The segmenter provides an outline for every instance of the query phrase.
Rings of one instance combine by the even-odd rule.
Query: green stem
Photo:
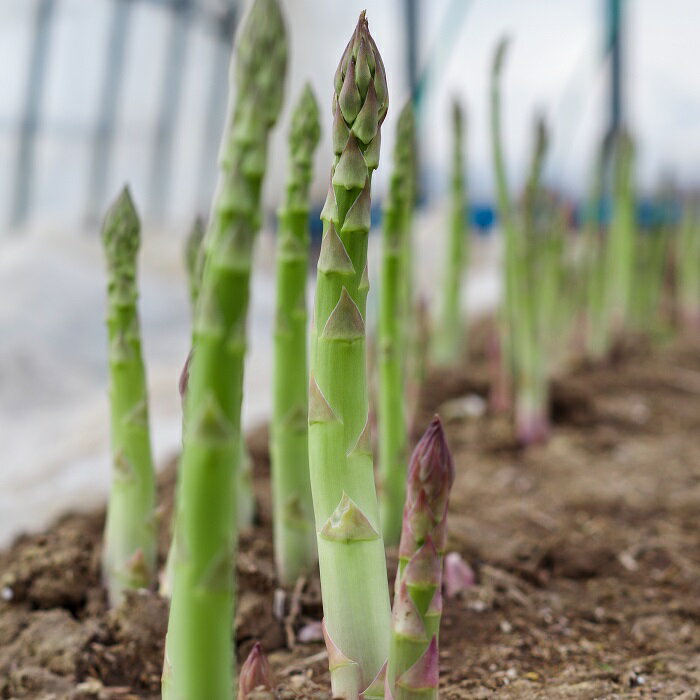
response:
[[[234,659],[232,638],[234,601],[233,568],[236,540],[234,485],[241,458],[241,408],[250,272],[254,239],[259,226],[260,191],[265,170],[269,132],[277,119],[282,101],[287,50],[283,18],[276,0],[255,0],[237,41],[235,68],[236,97],[229,112],[230,122],[222,142],[221,171],[205,242],[206,250],[202,285],[195,313],[193,352],[185,401],[185,431],[179,481],[176,529],[177,547],[162,689],[164,699],[222,700],[232,697]]]
[[[310,571],[317,557],[308,462],[308,402],[306,285],[309,253],[308,217],[309,213],[309,191],[312,174],[313,158],[320,136],[318,105],[311,89],[307,84],[294,112],[289,138],[290,162],[285,204],[280,212],[277,249],[277,304],[275,324],[273,382],[273,416],[271,434],[271,456],[275,560],[280,582],[290,585],[302,574]]]
[[[413,197],[411,171],[413,118],[410,101],[399,115],[394,162],[384,215],[380,292],[379,327],[379,453],[381,496],[381,520],[385,542],[391,545],[399,544],[405,490],[407,450],[406,397],[406,347],[409,340],[408,327],[410,298],[405,285],[407,256],[406,241],[410,234],[408,229]]]
[[[103,559],[103,574],[111,605],[118,604],[125,588],[150,587],[154,580],[156,563],[155,500],[155,481],[148,422],[148,403],[145,370],[142,357],[137,301],[136,259],[140,242],[140,225],[129,191],[125,188],[106,215],[103,227],[103,242],[107,261],[108,283],[107,327],[108,331],[111,423],[111,443],[113,474],[105,529]]]
[[[389,107],[383,62],[369,31],[363,11],[335,75],[333,143],[335,155],[329,192],[322,214],[324,233],[318,268],[312,341],[309,411],[309,456],[325,622],[333,696],[354,699],[373,682],[388,657],[390,615],[386,565],[374,479],[371,441],[369,433],[365,340],[366,297],[369,288],[367,274],[367,247],[370,224],[370,178],[378,163],[381,124]]]

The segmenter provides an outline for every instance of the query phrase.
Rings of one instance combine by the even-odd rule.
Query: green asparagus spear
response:
[[[332,140],[335,156],[331,172],[331,184],[321,216],[324,222],[324,233],[319,260],[312,336],[309,408],[309,455],[327,644],[333,694],[337,697],[355,698],[374,681],[388,657],[390,615],[386,565],[374,479],[368,412],[365,339],[366,299],[369,287],[367,271],[367,249],[370,220],[370,181],[379,159],[380,129],[389,105],[385,69],[363,13],[341,59],[334,81]]]
[[[440,331],[437,337],[435,360],[441,364],[452,364],[457,362],[464,347],[465,329],[461,300],[462,296],[462,284],[468,253],[468,231],[465,219],[466,202],[463,146],[463,114],[459,103],[455,101],[453,105],[453,147],[452,170],[450,188],[450,217],[449,242],[446,248]]]
[[[379,450],[381,489],[381,520],[385,541],[389,544],[398,544],[401,528],[402,512],[405,493],[407,434],[405,406],[406,397],[405,382],[406,375],[404,358],[409,340],[407,323],[409,319],[406,307],[410,302],[406,295],[405,278],[408,274],[406,252],[413,198],[412,161],[413,117],[410,101],[399,116],[394,154],[394,169],[391,176],[384,214],[379,321]]]
[[[108,282],[107,328],[108,332],[113,475],[105,529],[103,559],[103,578],[108,590],[111,606],[118,603],[125,588],[149,587],[154,581],[156,561],[156,537],[154,517],[155,481],[149,431],[147,388],[142,354],[137,303],[136,260],[140,242],[140,223],[129,192],[126,186],[105,216],[102,235],[107,264]]]
[[[185,261],[190,297],[190,301],[193,311],[196,306],[197,301],[201,284],[202,271],[204,259],[203,250],[203,243],[205,232],[205,223],[202,217],[197,216],[187,237],[185,244]]]
[[[313,172],[313,156],[320,138],[319,109],[311,88],[308,84],[304,89],[293,114],[289,138],[289,168],[285,202],[280,212],[277,248],[277,309],[275,323],[273,385],[273,417],[271,435],[271,454],[275,561],[280,580],[286,584],[293,583],[302,572],[309,571],[316,561],[316,538],[313,526],[313,513],[308,462],[308,402],[306,285],[309,253],[309,190]]]
[[[234,484],[241,464],[241,409],[246,322],[253,243],[260,224],[260,195],[267,157],[268,136],[279,115],[282,102],[287,53],[284,23],[277,0],[255,0],[238,36],[234,61],[235,97],[232,89],[229,119],[220,154],[221,171],[206,236],[204,272],[194,320],[194,344],[185,403],[185,424],[176,527],[177,547],[162,690],[165,699],[210,700],[233,697],[233,567],[236,539],[236,516]]]

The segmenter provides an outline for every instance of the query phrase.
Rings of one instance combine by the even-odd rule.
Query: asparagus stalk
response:
[[[189,233],[186,239],[185,246],[185,262],[191,306],[194,312],[199,294],[204,260],[204,253],[203,242],[205,234],[205,223],[202,217],[197,216]]]
[[[319,261],[312,337],[309,406],[309,456],[327,642],[333,696],[354,699],[373,682],[388,657],[390,613],[386,566],[374,479],[368,419],[365,336],[366,299],[369,286],[367,272],[367,247],[370,224],[370,177],[378,165],[381,126],[389,106],[385,70],[363,11],[334,76],[332,140],[335,156],[331,170],[331,184],[321,216],[325,224]]]
[[[436,698],[438,681],[438,649],[437,645],[442,607],[442,563],[447,537],[447,511],[449,495],[455,476],[454,465],[440,419],[436,416],[417,445],[410,460],[407,489],[399,553],[399,565],[395,583],[395,594],[392,615],[392,635],[386,682],[393,700],[411,700]]]
[[[693,331],[700,329],[700,227],[699,204],[697,200],[689,200],[685,205],[675,252],[677,272],[677,300],[680,319],[686,330]]]
[[[631,136],[622,131],[617,137],[615,144],[615,153],[613,211],[609,235],[609,253],[606,259],[606,291],[608,295],[606,306],[609,315],[608,321],[614,333],[619,333],[629,319],[633,271],[635,263],[633,170],[634,148]]]
[[[401,528],[402,511],[405,493],[407,436],[405,379],[406,375],[404,358],[408,340],[407,307],[410,302],[404,282],[408,272],[406,268],[408,258],[406,242],[412,205],[413,185],[411,175],[413,116],[410,101],[401,112],[398,120],[393,172],[391,176],[384,214],[379,320],[379,448],[381,488],[381,520],[384,538],[388,544],[398,544]]]
[[[275,560],[280,581],[285,584],[293,583],[298,576],[312,567],[316,559],[316,543],[308,463],[308,390],[306,321],[307,317],[305,296],[309,251],[308,217],[309,213],[309,190],[312,177],[313,156],[320,138],[319,109],[311,88],[307,83],[293,113],[289,138],[289,169],[284,207],[280,210],[277,250],[277,308],[275,326],[273,385],[273,415],[271,441],[273,510]]]
[[[233,75],[238,93],[230,104],[229,119],[220,154],[221,171],[207,232],[204,271],[194,324],[194,346],[185,401],[185,431],[178,492],[180,497],[176,526],[177,548],[162,688],[164,697],[208,700],[233,696],[232,670],[234,666],[232,635],[234,599],[233,568],[236,541],[234,485],[241,457],[241,409],[246,318],[253,242],[260,223],[260,192],[265,169],[269,133],[277,119],[282,103],[287,51],[284,23],[277,0],[255,0],[237,40]]]
[[[256,642],[241,668],[238,681],[238,700],[275,700],[275,681],[267,658],[260,643]]]
[[[446,249],[446,255],[440,331],[437,337],[436,362],[446,365],[456,363],[464,347],[465,331],[461,305],[463,272],[467,263],[468,249],[467,227],[465,220],[466,200],[465,187],[463,145],[464,118],[461,106],[455,100],[452,110],[453,136],[453,149],[451,183],[449,244]]]
[[[154,582],[156,561],[156,538],[154,509],[155,481],[149,431],[147,387],[142,353],[137,304],[137,255],[140,243],[140,223],[129,192],[126,186],[105,216],[102,233],[108,276],[106,325],[108,331],[111,421],[112,482],[105,529],[102,565],[103,576],[111,605],[119,604],[124,589],[150,586]]]
[[[501,113],[501,75],[508,46],[508,39],[504,37],[499,42],[496,48],[492,64],[490,93],[491,142],[494,165],[498,215],[504,241],[504,273],[503,296],[498,315],[500,341],[498,345],[502,364],[500,372],[492,380],[493,404],[502,409],[505,403],[510,403],[509,389],[514,371],[514,351],[515,339],[511,337],[514,327],[517,261],[516,236],[514,213],[509,194],[502,138]]]

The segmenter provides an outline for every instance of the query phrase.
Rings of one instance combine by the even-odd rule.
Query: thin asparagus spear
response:
[[[331,172],[331,184],[321,216],[324,222],[324,235],[319,259],[312,338],[309,408],[309,455],[327,643],[333,693],[336,697],[355,698],[374,681],[388,657],[390,616],[386,565],[374,479],[368,420],[365,337],[366,298],[369,286],[367,272],[367,247],[370,224],[370,185],[372,173],[378,165],[381,125],[389,108],[385,69],[362,12],[335,74],[333,104],[334,119],[332,137],[335,156]]]
[[[306,285],[309,254],[309,190],[312,177],[313,157],[320,138],[319,109],[311,88],[307,83],[293,113],[289,138],[289,168],[285,202],[280,212],[277,245],[277,308],[275,324],[273,383],[273,417],[271,435],[271,454],[275,561],[280,581],[285,584],[293,583],[302,573],[311,569],[317,557],[308,462],[308,401]]]
[[[201,216],[197,216],[187,237],[185,244],[185,263],[191,304],[193,312],[197,301],[201,284],[202,271],[204,259],[203,250],[203,242],[205,234],[205,222]]]
[[[391,176],[384,215],[379,321],[379,451],[381,490],[381,522],[386,543],[396,545],[400,536],[406,477],[407,426],[406,421],[405,358],[408,340],[408,315],[406,307],[409,303],[404,277],[408,276],[406,246],[413,197],[411,172],[413,125],[412,107],[409,101],[399,116],[394,157],[394,169]]]
[[[149,431],[147,387],[142,354],[137,304],[138,292],[136,279],[137,255],[140,243],[140,223],[129,192],[126,186],[105,216],[102,233],[108,276],[108,295],[107,326],[108,332],[113,475],[105,529],[102,567],[111,605],[117,605],[125,588],[149,587],[155,581],[156,541],[154,506],[155,496],[155,481]]]
[[[456,363],[464,347],[465,333],[465,324],[462,312],[462,284],[468,253],[468,231],[465,219],[466,201],[463,148],[464,150],[463,124],[464,120],[461,106],[455,100],[452,111],[453,135],[453,150],[450,192],[449,242],[446,248],[440,330],[437,339],[435,358],[438,363],[446,365]]]
[[[233,694],[233,565],[236,541],[235,481],[241,464],[241,409],[246,320],[253,243],[260,224],[260,195],[267,157],[268,136],[279,115],[282,102],[287,53],[284,23],[277,0],[255,0],[236,43],[234,71],[236,90],[232,90],[229,119],[220,154],[220,177],[209,221],[203,279],[194,319],[194,344],[185,403],[185,423],[176,528],[177,547],[162,689],[165,699],[208,700],[230,698]]]

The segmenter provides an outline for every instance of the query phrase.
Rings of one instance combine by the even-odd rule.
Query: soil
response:
[[[441,635],[441,698],[549,699],[657,698],[700,699],[700,352],[700,343],[676,341],[653,349],[646,343],[628,342],[607,365],[577,367],[554,384],[553,395],[554,432],[546,445],[520,449],[514,444],[509,419],[480,412],[488,387],[480,360],[464,364],[468,371],[432,372],[425,385],[416,425],[425,425],[435,410],[445,416],[458,474],[451,501],[449,550],[459,552],[475,571],[476,585],[446,602]],[[99,553],[104,512],[68,515],[44,533],[21,537],[0,559],[0,698],[97,700],[158,697],[168,605],[153,591],[134,592],[117,610],[108,611],[99,577]],[[329,697],[325,654],[316,625],[322,613],[317,579],[300,580],[292,591],[279,589],[272,564],[267,433],[264,426],[248,435],[254,466],[258,512],[256,526],[242,535],[237,561],[239,601],[235,632],[241,659],[258,638],[269,654],[283,697]],[[174,470],[171,464],[160,479],[161,558],[167,548]],[[388,551],[390,571],[395,568],[395,552]]]

